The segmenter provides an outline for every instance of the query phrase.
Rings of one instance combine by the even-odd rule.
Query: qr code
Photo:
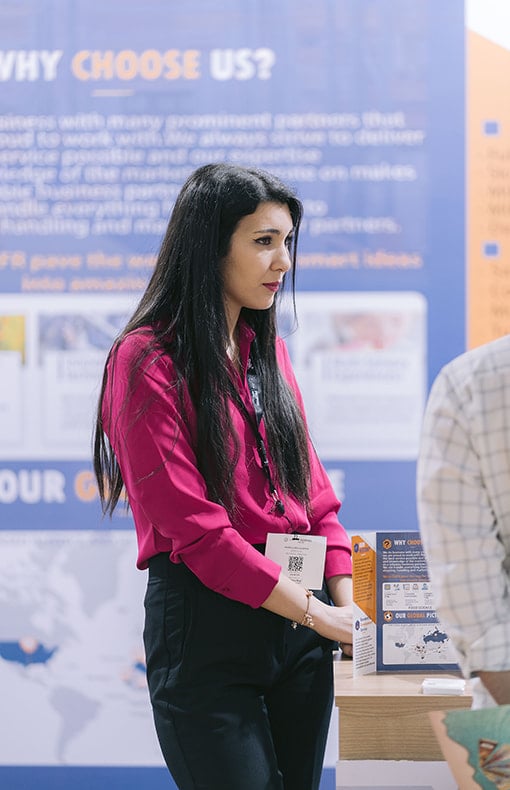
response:
[[[288,556],[288,572],[301,572],[303,569],[303,556]]]

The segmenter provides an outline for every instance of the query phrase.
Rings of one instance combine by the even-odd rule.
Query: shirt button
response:
[[[289,526],[286,531],[288,534],[292,534],[294,531],[293,527]]]

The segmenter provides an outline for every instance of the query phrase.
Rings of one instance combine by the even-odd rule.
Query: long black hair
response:
[[[131,371],[130,387],[134,387],[143,360],[153,351],[171,356],[176,373],[176,384],[181,395],[186,387],[196,410],[196,455],[198,467],[206,482],[210,498],[225,505],[230,512],[235,511],[234,471],[238,456],[238,443],[229,414],[229,401],[233,394],[231,374],[226,355],[228,336],[223,289],[223,262],[229,250],[232,236],[240,219],[255,212],[260,203],[273,202],[288,206],[294,229],[290,254],[293,263],[290,276],[294,295],[297,240],[303,206],[292,191],[276,177],[264,171],[220,163],[202,166],[188,177],[175,203],[151,279],[134,313],[110,350],[109,369],[105,368],[97,413],[94,440],[94,468],[104,513],[112,514],[122,493],[123,485],[122,474],[103,426],[103,399],[115,370],[115,354],[120,342],[129,332],[150,326],[147,345]],[[276,302],[265,310],[241,309],[241,316],[255,331],[256,339],[250,356],[262,382],[264,397],[264,417],[276,484],[283,493],[291,493],[308,507],[310,466],[306,426],[292,392],[280,373],[276,359]]]

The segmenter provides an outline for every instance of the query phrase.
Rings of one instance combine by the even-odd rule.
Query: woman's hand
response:
[[[350,632],[348,638],[338,640],[340,649],[345,656],[352,658],[353,653],[352,638],[352,577],[343,575],[339,575],[330,578],[327,583],[330,596],[336,607],[349,610],[345,615],[350,619]]]
[[[306,610],[311,616],[313,623],[310,627],[322,636],[333,641],[343,644],[345,648],[344,652],[349,655],[349,645],[352,653],[352,628],[353,622],[351,596],[351,578],[346,576],[336,576],[328,581],[328,591],[335,605],[331,606],[322,602],[313,596],[308,599],[304,588],[287,578],[284,574],[280,574],[279,581],[271,593],[261,606],[292,621],[301,623]]]
[[[351,658],[353,657],[353,644],[351,643],[339,643],[339,646],[344,656]]]
[[[332,606],[323,603],[317,599],[312,599],[310,606],[310,613],[312,617],[315,631],[325,638],[338,642],[342,646],[341,648],[347,655],[352,655],[352,627],[353,623],[352,604],[341,606],[336,605]]]

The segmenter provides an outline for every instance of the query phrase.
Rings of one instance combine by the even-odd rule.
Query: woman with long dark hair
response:
[[[275,303],[288,271],[294,288],[297,237],[302,214],[301,203],[287,186],[264,171],[214,163],[197,169],[186,181],[176,201],[152,277],[135,312],[110,351],[104,373],[95,434],[95,470],[104,511],[111,514],[125,491],[138,534],[138,568],[148,570],[144,635],[148,682],[156,729],[166,763],[179,789],[192,790],[316,790],[319,785],[332,702],[332,650],[339,641],[349,653],[352,633],[350,542],[336,515],[340,506],[310,441],[300,395],[283,340],[276,333]]]

